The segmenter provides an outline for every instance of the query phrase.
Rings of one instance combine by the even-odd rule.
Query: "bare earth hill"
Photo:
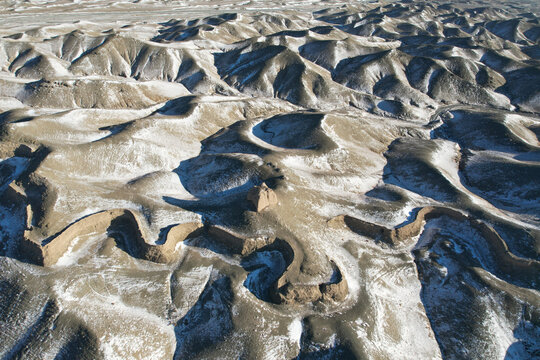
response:
[[[175,1],[74,1],[0,0],[0,359],[540,359],[540,10],[536,1],[459,2],[433,1]]]

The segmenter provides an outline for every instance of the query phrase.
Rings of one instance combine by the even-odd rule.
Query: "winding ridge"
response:
[[[538,1],[320,1],[228,0],[62,1],[0,0],[0,335],[0,358],[91,359],[225,359],[413,358],[418,359],[529,359],[540,355],[540,16]]]

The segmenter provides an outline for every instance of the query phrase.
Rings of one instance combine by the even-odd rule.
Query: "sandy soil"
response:
[[[520,359],[540,357],[540,11],[537,1],[459,2],[387,1],[383,2],[299,0],[295,1],[28,1],[0,1],[0,357],[28,359],[434,359]]]

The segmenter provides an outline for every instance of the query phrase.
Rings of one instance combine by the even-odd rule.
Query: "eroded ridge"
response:
[[[198,235],[203,223],[188,223],[176,225],[169,229],[164,244],[149,244],[145,239],[143,227],[137,217],[132,211],[124,209],[115,209],[96,213],[80,219],[45,242],[39,243],[28,238],[28,231],[25,231],[24,236],[18,245],[18,254],[21,259],[43,266],[52,266],[66,253],[76,237],[92,234],[102,234],[114,232],[117,227],[121,227],[123,235],[127,242],[126,246],[131,256],[158,263],[170,263],[178,257],[177,246],[184,240]]]
[[[311,359],[315,358],[522,359],[538,357],[540,320],[539,272],[540,250],[540,118],[540,15],[537,1],[347,1],[206,1],[0,0],[0,335],[0,358],[209,359]]]
[[[229,249],[232,253],[247,257],[258,251],[279,251],[287,264],[285,270],[268,289],[268,299],[276,303],[285,304],[302,304],[320,301],[343,301],[348,293],[347,282],[338,267],[333,263],[334,273],[332,281],[313,285],[298,284],[298,274],[304,258],[301,248],[293,242],[286,241],[275,237],[261,237],[251,238],[235,234],[219,226],[211,225],[204,226],[199,222],[186,223],[172,226],[167,232],[163,244],[151,244],[147,242],[145,226],[134,212],[126,209],[113,209],[92,214],[76,221],[57,234],[42,241],[32,240],[31,230],[24,230],[22,238],[17,241],[17,257],[22,260],[46,267],[55,265],[59,259],[68,252],[75,238],[93,234],[107,234],[113,237],[118,233],[122,239],[115,239],[131,256],[158,263],[170,263],[178,259],[179,255],[178,247],[181,242],[204,234]],[[4,193],[8,201],[25,201],[26,197],[12,183]],[[31,209],[27,206],[27,216],[31,217]]]
[[[489,248],[485,249],[494,260],[499,270],[515,279],[525,280],[533,284],[540,279],[540,262],[536,260],[521,258],[510,252],[504,239],[490,226],[486,223],[462,212],[450,208],[433,206],[426,206],[415,212],[413,219],[395,227],[391,228],[369,222],[347,215],[341,215],[330,220],[328,224],[333,227],[343,225],[357,233],[389,244],[393,246],[399,246],[405,243],[410,243],[410,239],[419,235],[423,231],[425,223],[431,220],[442,217],[447,217],[470,226],[479,231],[482,237],[486,239]]]
[[[282,255],[286,264],[285,270],[271,285],[268,290],[269,299],[276,303],[285,304],[300,304],[311,303],[319,301],[343,301],[348,293],[348,286],[346,280],[337,266],[333,262],[334,271],[334,275],[330,282],[318,284],[299,284],[297,278],[303,261],[304,255],[300,247],[293,242],[273,237],[269,237],[247,238],[240,235],[229,232],[221,227],[212,225],[208,227],[208,234],[213,238],[236,253],[246,257],[258,251],[279,251]]]

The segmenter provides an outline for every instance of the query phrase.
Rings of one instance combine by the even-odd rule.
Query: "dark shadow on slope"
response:
[[[269,35],[273,37],[276,36],[288,36],[297,38],[301,38],[307,36],[308,34],[308,30],[285,30]]]
[[[223,53],[214,53],[214,62],[220,76],[230,83],[232,77],[237,77],[237,87],[241,89],[244,85],[257,78],[257,75],[264,71],[266,62],[287,49],[285,46],[280,46],[270,45],[244,53],[240,52],[244,49],[230,51]]]
[[[262,181],[256,167],[235,157],[218,154],[200,154],[199,156],[181,162],[179,167],[173,171],[178,175],[183,186],[189,193],[199,198],[210,198],[215,201],[221,198],[226,198],[238,193],[246,192],[255,185],[259,185]]]
[[[172,224],[165,227],[161,228],[159,234],[158,233],[158,238],[155,243],[157,245],[161,245],[165,243],[167,239],[167,237],[171,229],[175,227],[180,224]]]
[[[424,231],[421,235],[413,254],[422,286],[420,296],[443,357],[451,359],[460,358],[483,359],[487,353],[497,354],[498,340],[493,334],[498,328],[499,319],[494,322],[484,320],[497,316],[502,317],[500,321],[511,323],[516,320],[516,313],[520,313],[522,308],[527,306],[523,299],[513,298],[511,290],[504,297],[504,305],[500,299],[503,296],[500,289],[492,287],[478,275],[483,272],[475,269],[483,269],[493,274],[498,278],[517,286],[535,289],[539,274],[534,275],[535,269],[531,266],[530,273],[522,273],[527,279],[509,278],[502,272],[488,250],[489,246],[481,241],[479,237],[462,225],[446,218],[446,220],[433,220],[425,226],[436,231]],[[540,325],[527,323],[529,333],[540,333]],[[528,347],[523,358],[530,358],[536,350],[532,347]],[[500,311],[502,305],[507,311]]]
[[[278,279],[284,272],[288,265],[282,253],[277,250],[264,248],[241,260],[241,266],[249,273],[243,285],[254,295],[259,299],[268,302],[273,302],[273,301],[269,292],[270,290]]]
[[[241,258],[240,264],[244,270],[248,273],[246,279],[243,284],[254,296],[263,301],[273,303],[275,302],[271,295],[271,290],[275,290],[274,286],[279,277],[283,275],[288,265],[287,261],[283,252],[275,246],[267,246],[247,256]],[[184,243],[188,246],[196,248],[207,249],[215,253],[228,257],[235,257],[239,256],[238,252],[231,246],[215,239],[211,235],[207,234],[205,236],[188,240]]]
[[[509,161],[503,157],[483,153],[474,155],[468,154],[463,157],[460,167],[460,175],[462,179],[462,183],[467,189],[488,201],[499,208],[511,211],[518,214],[526,214],[535,219],[540,220],[540,189],[537,182],[540,177],[540,166],[536,163]]]
[[[505,241],[510,251],[520,257],[536,260],[540,262],[540,250],[537,244],[540,237],[540,230],[535,230],[527,229],[515,224],[507,222],[507,223],[499,222],[501,223],[492,223],[493,227],[496,231]]]
[[[254,296],[263,301],[273,303],[280,303],[280,299],[276,296],[279,291],[277,283],[278,279],[283,276],[295,259],[295,253],[288,241],[278,238],[267,237],[259,240],[266,241],[266,245],[262,243],[259,247],[249,248],[245,244],[256,240],[247,238],[242,235],[220,230],[216,231],[215,224],[207,224],[205,235],[184,241],[187,246],[209,250],[215,253],[240,260],[240,265],[248,274],[243,284]],[[332,262],[334,272],[328,283],[324,283],[324,285],[337,283],[342,281],[342,275],[338,267]]]
[[[212,279],[208,282],[198,301],[176,325],[174,330],[177,343],[174,359],[188,359],[196,356],[206,349],[213,346],[222,341],[233,331],[231,304],[233,296],[230,278],[214,274]]]
[[[393,202],[403,201],[404,200],[404,196],[400,193],[391,189],[389,189],[382,187],[377,187],[365,193],[366,196],[380,200],[388,201]]]
[[[30,162],[28,158],[14,156],[0,161],[0,194],[2,194],[13,180],[17,179],[25,170],[29,163]]]
[[[434,142],[429,140],[409,139],[401,138],[392,142],[384,155],[387,159],[387,163],[383,169],[383,179],[385,183],[396,185],[405,189],[441,202],[456,201],[460,198],[460,193],[448,179],[431,163],[434,152],[438,151],[438,145]]]
[[[6,355],[3,359],[21,359],[31,355],[40,341],[46,340],[48,334],[51,328],[53,328],[55,322],[58,317],[60,310],[57,302],[49,299],[43,307],[39,316],[20,338],[17,342]]]
[[[109,134],[96,140],[92,141],[92,143],[100,142],[101,141],[109,138],[120,133],[125,130],[131,125],[135,123],[135,121],[129,121],[124,123],[107,126],[102,127],[97,130],[104,131],[108,131],[111,133]]]
[[[104,359],[104,355],[99,349],[100,345],[99,340],[93,333],[84,327],[80,326],[69,338],[68,341],[64,344],[55,357],[54,360],[70,360],[74,359],[83,360],[95,360]]]
[[[504,360],[512,360],[525,359],[529,358],[534,359],[540,358],[540,322],[538,318],[538,313],[540,309],[529,307],[531,308],[524,307],[521,320],[513,331],[514,338],[518,340],[510,345],[506,353]]]
[[[261,158],[269,153],[270,151],[252,142],[246,135],[242,133],[246,125],[246,121],[239,121],[226,128],[223,128],[209,137],[201,141],[201,153],[210,154],[223,154],[234,153],[251,154],[260,156]]]
[[[253,128],[253,134],[262,140],[272,145],[289,149],[319,149],[324,143],[329,141],[326,135],[319,129],[324,116],[323,114],[313,113],[298,113],[296,114],[277,115],[271,118],[262,121]]]
[[[175,116],[184,115],[188,114],[194,109],[196,105],[194,102],[197,96],[189,95],[167,101],[164,106],[157,110],[158,114]]]
[[[487,111],[475,111],[471,109],[467,110],[460,110],[450,111],[452,118],[446,118],[443,124],[431,132],[431,139],[446,139],[458,143],[462,149],[479,150],[489,150],[509,153],[538,152],[537,147],[532,146],[526,142],[511,130],[507,122],[507,117],[508,113]]]
[[[94,38],[99,43],[95,44],[92,44],[88,49],[84,51],[79,55],[75,58],[70,60],[71,64],[73,64],[94,52],[101,47],[107,43],[111,38],[111,36],[108,36],[103,38],[102,37],[101,42],[99,38]],[[70,37],[75,37],[79,38],[82,43],[85,39],[85,34],[79,31],[80,30],[76,30],[74,31],[67,36]],[[65,43],[67,43],[68,39]]]
[[[360,358],[354,352],[348,344],[340,340],[337,323],[330,318],[316,316],[308,316],[303,319],[302,334],[300,340],[300,351],[295,360],[317,360],[321,359],[330,360],[351,360]]]
[[[138,239],[142,238],[139,229],[134,228],[134,223],[123,217],[119,217],[111,221],[111,223],[107,230],[107,236],[114,239],[115,243],[118,248],[134,258],[141,259],[143,254],[141,250],[138,246]]]
[[[301,63],[294,63],[280,70],[275,79],[273,85],[274,96],[285,100],[295,104],[300,104],[305,96],[306,98],[306,91],[303,86],[299,86],[302,82],[302,77],[306,70],[306,66]]]
[[[213,27],[221,25],[229,21],[237,19],[237,13],[226,13],[218,15],[186,21],[187,20],[178,20],[172,19],[166,22],[159,23],[163,28],[158,30],[159,35],[155,36],[152,41],[160,42],[164,40],[169,41],[182,41],[198,34],[200,30],[207,31],[213,29]]]
[[[529,67],[511,71],[503,74],[507,82],[501,87],[496,90],[505,95],[511,99],[512,104],[518,106],[520,109],[531,112],[540,112],[540,106],[538,99],[540,96],[540,69],[536,67]]]
[[[195,199],[178,199],[166,196],[162,199],[168,203],[202,215],[204,222],[210,222],[214,224],[230,226],[234,225],[241,226],[246,223],[246,212],[250,209],[246,197],[248,191],[253,187],[259,185],[264,181],[270,188],[275,188],[284,178],[279,169],[272,163],[261,164],[260,159],[268,150],[250,142],[248,138],[240,134],[243,123],[239,122],[201,141],[201,151],[199,155],[181,162],[177,169],[173,170],[178,176],[185,190],[192,194]]]
[[[212,202],[206,199],[204,200],[184,200],[165,196],[163,199],[167,203],[198,214],[201,215],[203,223],[210,223],[222,226],[241,227],[249,222],[246,213],[249,209],[242,194],[225,199],[221,199],[217,202]]]
[[[358,359],[355,355],[350,349],[350,348],[344,345],[339,344],[330,348],[318,350],[308,351],[303,351],[294,359],[299,360],[354,360]]]

